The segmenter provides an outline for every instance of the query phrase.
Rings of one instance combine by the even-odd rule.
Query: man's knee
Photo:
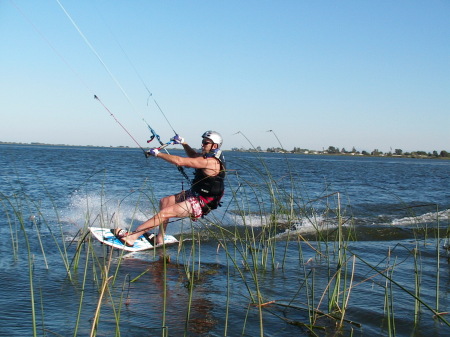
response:
[[[169,206],[170,205],[172,201],[171,200],[173,196],[167,196],[163,198],[161,198],[159,203],[160,209],[162,209]]]
[[[169,217],[163,212],[158,212],[158,213],[154,215],[154,219],[155,219],[157,224],[160,224],[168,220],[169,219],[171,218]]]

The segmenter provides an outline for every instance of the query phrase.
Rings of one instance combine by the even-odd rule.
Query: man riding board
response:
[[[157,226],[161,226],[159,232],[155,239],[154,245],[162,244],[165,231],[168,223],[171,218],[184,218],[189,217],[195,221],[198,218],[209,213],[209,211],[218,207],[224,192],[225,166],[225,161],[221,149],[223,140],[220,134],[214,131],[206,131],[202,136],[202,149],[201,154],[197,152],[186,143],[183,138],[177,135],[170,140],[175,144],[181,144],[186,153],[187,157],[183,157],[160,152],[158,148],[154,148],[147,151],[147,155],[156,157],[178,166],[189,167],[195,169],[195,175],[190,189],[186,191],[184,190],[176,194],[164,197],[160,201],[160,211],[151,218],[136,228],[134,232],[128,234],[125,230],[118,228],[114,230],[114,234],[118,237],[121,242],[128,246],[133,246],[135,240],[145,232]]]

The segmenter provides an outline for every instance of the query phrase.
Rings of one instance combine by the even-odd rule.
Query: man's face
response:
[[[203,153],[207,153],[210,152],[213,148],[214,144],[211,140],[207,138],[203,138],[202,143],[202,151]]]

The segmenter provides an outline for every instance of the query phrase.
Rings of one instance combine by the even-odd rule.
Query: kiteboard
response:
[[[133,246],[128,246],[123,243],[113,234],[112,229],[108,228],[96,227],[88,227],[88,228],[95,238],[102,243],[123,250],[131,252],[135,252],[152,249],[163,246],[163,244],[154,245],[155,234],[143,234],[135,241]],[[178,241],[174,236],[170,235],[164,235],[164,245],[178,243]]]

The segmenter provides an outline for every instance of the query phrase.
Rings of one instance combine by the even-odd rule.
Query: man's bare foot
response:
[[[163,238],[161,234],[161,237],[158,233],[158,235],[156,235],[154,241],[156,246],[157,245],[161,245],[163,242]]]
[[[128,239],[127,240],[128,233],[123,229],[118,228],[111,230],[118,240],[122,242],[125,245],[129,247],[133,247],[134,245],[134,240],[132,241]]]

